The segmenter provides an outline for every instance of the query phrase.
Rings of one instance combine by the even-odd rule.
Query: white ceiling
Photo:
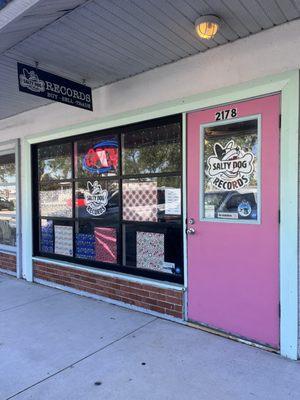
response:
[[[43,105],[50,101],[19,92],[16,68],[17,61],[34,65],[37,60],[40,68],[79,81],[86,80],[87,84],[95,88],[189,56],[261,31],[300,17],[300,0],[87,0],[12,0],[0,13],[0,119]],[[194,30],[194,20],[203,14],[215,14],[222,18],[223,22],[219,33],[212,42],[197,39]]]

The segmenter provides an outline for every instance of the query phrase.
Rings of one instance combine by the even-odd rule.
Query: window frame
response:
[[[250,225],[260,225],[261,223],[261,150],[261,114],[256,114],[219,121],[217,121],[201,124],[199,137],[200,151],[200,161],[199,166],[200,170],[199,201],[199,222],[220,223],[249,224]],[[255,120],[257,121],[257,141],[258,145],[257,158],[257,198],[257,220],[243,219],[234,220],[234,219],[209,218],[205,217],[205,199],[204,201],[205,193],[205,167],[204,163],[205,141],[205,128],[221,126],[250,121]]]
[[[68,262],[92,268],[103,269],[160,280],[173,282],[182,284],[184,280],[184,256],[183,231],[184,227],[183,220],[183,164],[182,160],[183,144],[183,123],[181,114],[176,114],[171,116],[154,119],[109,129],[91,132],[49,141],[31,144],[32,185],[32,206],[33,215],[32,219],[33,245],[33,257],[37,256],[50,259]],[[117,256],[118,264],[113,264],[91,260],[76,258],[75,248],[76,232],[76,224],[82,221],[97,221],[97,217],[79,218],[76,214],[76,183],[91,180],[88,178],[76,177],[75,156],[74,152],[75,148],[75,142],[87,138],[89,141],[102,136],[104,137],[110,135],[116,135],[118,142],[118,174],[109,176],[100,176],[96,178],[99,182],[107,180],[117,181],[119,186],[119,220],[115,223],[103,224],[103,226],[116,228],[117,234]],[[122,157],[122,134],[129,134],[134,133],[139,130],[174,123],[178,123],[180,127],[179,143],[180,147],[179,163],[177,172],[166,172],[139,174],[123,174]],[[123,234],[124,228],[127,224],[154,226],[161,227],[175,226],[176,229],[180,229],[181,244],[181,274],[171,274],[132,267],[123,264],[123,252],[124,241]],[[127,221],[123,219],[122,186],[123,180],[160,177],[168,177],[176,176],[180,178],[181,184],[181,213],[176,222]],[[71,182],[73,199],[72,204],[72,218],[58,217],[50,217],[39,215],[39,198],[40,186],[38,168],[38,149],[42,147],[47,147],[56,144],[71,143],[72,179],[51,179],[46,182]],[[71,221],[73,228],[73,257],[64,256],[53,253],[47,253],[40,251],[40,220],[45,219],[56,221]]]

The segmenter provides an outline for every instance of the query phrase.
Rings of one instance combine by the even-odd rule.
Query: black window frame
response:
[[[73,136],[39,143],[31,145],[32,183],[33,239],[33,257],[39,257],[61,261],[93,268],[114,271],[159,280],[173,282],[182,284],[184,280],[183,230],[183,195],[182,132],[182,114],[177,114],[171,116],[153,119],[123,126],[85,133]],[[76,182],[84,181],[89,178],[77,178],[75,175],[75,159],[74,154],[75,142],[86,137],[89,141],[102,135],[104,136],[115,135],[118,139],[118,171],[117,175],[99,177],[99,180],[107,180],[118,181],[119,187],[119,219],[115,226],[117,232],[117,258],[118,264],[113,264],[96,261],[77,258],[75,253],[76,221],[93,220],[97,221],[97,217],[81,218],[76,217],[75,209],[76,205]],[[173,123],[179,123],[181,130],[179,141],[180,147],[180,164],[177,172],[166,172],[139,174],[123,174],[122,167],[122,134],[129,134],[139,130]],[[162,227],[175,227],[180,230],[181,244],[181,274],[172,274],[127,266],[123,264],[123,235],[124,227],[129,224],[133,224],[137,226]],[[181,184],[181,213],[176,222],[127,221],[123,219],[122,188],[122,181],[129,179],[137,179],[153,177],[170,177],[175,176],[180,178]],[[73,218],[44,216],[39,215],[39,191],[40,186],[38,169],[38,148],[45,147],[58,144],[71,143],[72,175],[71,179],[49,180],[49,182],[71,182],[73,198],[72,205]],[[46,219],[54,221],[71,221],[73,228],[73,255],[72,257],[50,253],[45,253],[40,250],[40,223],[42,219]],[[111,224],[106,226],[115,227]]]

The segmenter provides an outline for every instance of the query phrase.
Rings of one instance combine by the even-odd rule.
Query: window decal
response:
[[[42,220],[41,223],[41,250],[42,252],[53,253],[54,244],[53,229],[53,221]]]
[[[55,239],[55,253],[57,254],[69,256],[73,256],[73,228],[74,227],[70,226],[54,225]]]
[[[251,214],[252,210],[252,208],[250,202],[244,199],[239,203],[238,208],[238,210],[237,208],[238,214],[242,217],[247,217]]]
[[[209,157],[207,161],[207,173],[211,180],[213,186],[218,189],[229,191],[240,189],[249,184],[249,177],[253,171],[254,154],[251,152],[245,152],[237,146],[235,144],[234,140],[230,140],[224,147],[219,143],[215,143],[214,148],[214,154]]]
[[[259,117],[249,117],[249,119],[242,119],[219,124],[212,123],[203,127],[202,132],[202,154],[201,158],[203,179],[200,183],[201,192],[200,199],[200,217],[206,220],[260,222],[260,121]]]
[[[118,162],[118,143],[113,140],[109,140],[98,143],[88,150],[82,161],[83,169],[87,170],[88,172],[102,174],[108,172],[117,170]]]
[[[155,270],[160,271],[164,271],[164,234],[159,233],[143,232],[138,231],[136,236],[137,256],[137,267],[139,268]]]
[[[76,257],[88,260],[94,260],[95,258],[95,238],[93,234],[85,233],[76,233]]]
[[[125,181],[123,184],[123,219],[129,221],[146,221],[157,222],[157,214],[158,210],[157,197],[158,196],[157,183],[154,179],[151,181],[144,181],[140,182],[134,181]]]
[[[94,231],[95,233],[95,238],[96,242],[95,251],[96,260],[102,262],[113,263],[117,263],[117,236],[116,229],[112,228],[100,227],[96,227]]]
[[[94,184],[89,181],[87,183],[87,189],[84,194],[86,205],[86,211],[91,215],[95,216],[99,216],[106,212],[106,206],[108,203],[108,191],[102,188],[98,181],[94,181]]]

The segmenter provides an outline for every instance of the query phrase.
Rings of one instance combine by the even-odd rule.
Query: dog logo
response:
[[[215,143],[214,148],[214,154],[209,157],[207,161],[207,169],[206,173],[211,180],[212,185],[218,189],[225,190],[227,191],[240,189],[249,184],[251,174],[253,173],[255,155],[251,152],[244,152],[240,147],[236,146],[234,140],[230,140],[224,147],[219,143]]]
[[[241,217],[247,217],[251,214],[252,210],[252,208],[250,202],[244,199],[245,200],[242,200],[240,204],[239,204],[237,209],[238,213]]]
[[[89,180],[87,183],[87,189],[84,193],[85,200],[86,206],[86,211],[91,215],[95,216],[99,216],[106,212],[106,207],[108,203],[108,191],[102,188],[98,181],[94,181],[92,184]]]
[[[23,72],[19,77],[21,86],[30,90],[34,92],[40,93],[41,92],[45,92],[45,82],[42,80],[40,80],[37,74],[34,70],[29,71],[25,68],[23,68]]]

